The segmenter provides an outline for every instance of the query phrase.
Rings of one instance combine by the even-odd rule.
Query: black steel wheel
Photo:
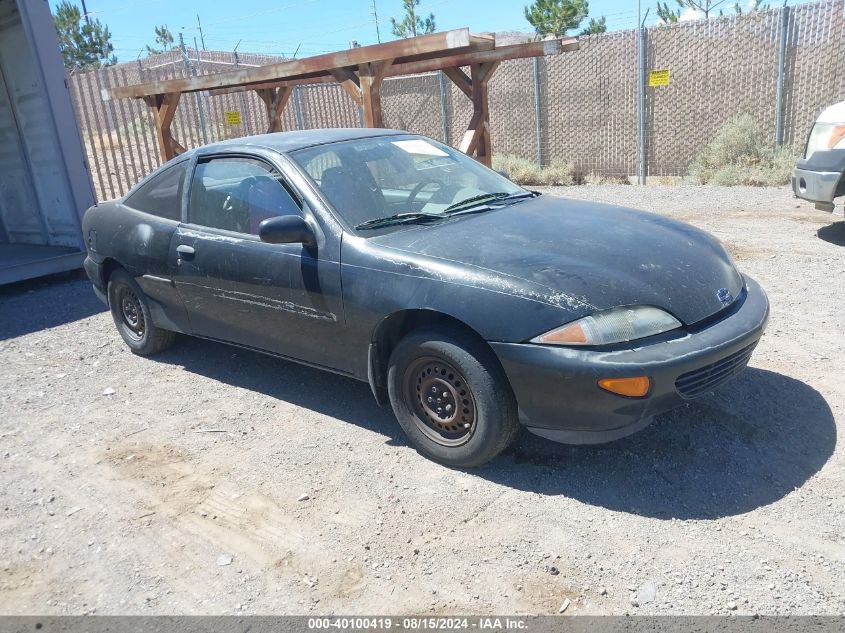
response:
[[[110,311],[118,331],[123,339],[133,352],[140,355],[149,355],[157,353],[171,346],[175,339],[175,333],[155,326],[152,320],[146,297],[134,279],[124,269],[117,269],[112,272],[109,278],[107,292]]]
[[[466,379],[460,371],[445,360],[435,357],[420,357],[405,370],[404,378],[406,402],[413,403],[414,420],[422,432],[429,436],[433,441],[444,446],[456,446],[467,442],[471,437],[476,427],[476,412],[475,397],[469,389]]]
[[[146,324],[140,299],[129,286],[123,285],[119,287],[117,299],[119,303],[119,310],[125,326],[130,334],[139,341],[143,339],[146,331]]]
[[[391,355],[388,371],[388,390],[395,415],[409,438],[422,453],[445,464],[460,467],[476,467],[491,460],[510,444],[521,427],[517,418],[515,398],[498,360],[485,343],[456,327],[443,327],[412,332],[401,340]]]

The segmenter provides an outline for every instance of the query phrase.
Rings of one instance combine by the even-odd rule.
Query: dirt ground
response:
[[[740,267],[768,289],[772,321],[746,372],[716,392],[667,415],[631,438],[596,447],[565,447],[523,433],[515,447],[483,469],[461,472],[431,463],[408,446],[389,410],[376,406],[366,384],[218,344],[185,339],[160,356],[149,360],[131,355],[86,281],[63,279],[0,288],[0,613],[9,614],[557,613],[568,598],[567,614],[845,613],[845,453],[837,438],[845,425],[845,334],[845,222],[794,199],[786,189],[584,186],[548,193],[619,203],[670,215],[709,230],[725,243]]]

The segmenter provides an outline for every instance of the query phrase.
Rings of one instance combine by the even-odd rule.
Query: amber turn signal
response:
[[[618,378],[606,378],[598,380],[598,386],[607,391],[619,395],[630,397],[643,397],[647,395],[650,390],[651,384],[650,378],[645,376],[640,377]]]

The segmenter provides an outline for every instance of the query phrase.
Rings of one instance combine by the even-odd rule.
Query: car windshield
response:
[[[412,223],[430,223],[461,212],[523,198],[531,194],[463,153],[425,137],[402,135],[373,137],[323,145],[292,152],[291,156],[318,185],[328,200],[350,225],[362,230]]]

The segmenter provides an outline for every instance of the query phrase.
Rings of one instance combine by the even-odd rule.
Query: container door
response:
[[[0,161],[11,166],[14,175],[0,174],[6,193],[2,194],[4,224],[17,242],[79,248],[79,230],[75,204],[71,194],[56,133],[52,112],[44,89],[41,72],[19,15],[15,9],[0,24],[0,126]],[[9,6],[1,1],[0,6]],[[6,222],[7,213],[10,221]]]
[[[13,112],[2,68],[0,66],[0,230],[0,238],[7,243],[43,245],[47,243],[45,231],[38,208],[38,204],[23,149],[16,119]],[[1,38],[5,31],[0,31]]]

